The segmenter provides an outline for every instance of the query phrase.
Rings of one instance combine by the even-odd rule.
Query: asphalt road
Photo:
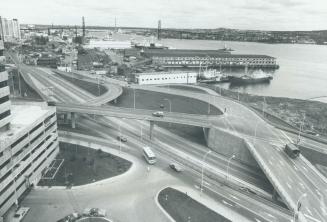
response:
[[[320,189],[327,186],[326,184],[311,166],[302,158],[298,161],[284,161],[286,158],[285,153],[281,152],[280,145],[265,143],[262,139],[272,139],[284,144],[290,140],[281,132],[273,128],[266,123],[254,113],[238,103],[215,96],[192,93],[188,93],[188,96],[194,97],[227,108],[227,118],[220,119],[215,121],[216,127],[229,128],[230,132],[234,133],[240,136],[244,135],[257,137],[262,138],[259,140],[250,141],[254,147],[253,151],[254,156],[262,167],[270,180],[291,208],[296,208],[296,202],[300,196],[304,193],[308,194],[306,201],[301,202],[303,206],[301,210],[307,218],[324,218],[325,214],[321,202],[324,202],[325,191]],[[292,180],[295,185],[301,183],[305,184],[303,189],[296,189],[288,183]],[[153,91],[162,91],[167,94],[167,89],[160,89],[157,87],[149,87],[146,89]],[[169,93],[182,94],[184,91],[169,89]],[[75,96],[61,88],[69,98]],[[299,172],[295,169],[305,169],[308,173]],[[268,162],[274,160],[273,166]],[[323,198],[318,198],[320,193]],[[79,100],[76,98],[70,100]],[[57,97],[63,98],[62,95]],[[58,89],[61,87],[56,85]],[[314,185],[311,181],[315,181]]]
[[[217,119],[214,124],[217,128],[226,129],[237,136],[245,138],[250,136],[256,139],[247,140],[253,149],[250,150],[270,181],[278,192],[291,209],[296,209],[298,200],[305,192],[308,196],[302,201],[301,216],[305,216],[308,221],[324,221],[327,215],[325,210],[327,195],[326,189],[327,185],[323,177],[314,170],[314,166],[303,157],[297,160],[291,160],[282,150],[286,143],[291,141],[284,132],[271,126],[255,113],[244,106],[234,101],[218,96],[213,91],[208,95],[201,93],[194,93],[188,92],[188,96],[215,104],[217,107],[226,108],[225,118]],[[178,95],[182,95],[186,92],[182,90],[168,89],[150,86],[134,86],[135,88]],[[268,140],[277,141],[277,143],[269,143],[263,140]],[[314,181],[314,185],[311,181]]]

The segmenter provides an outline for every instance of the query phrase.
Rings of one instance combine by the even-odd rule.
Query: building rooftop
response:
[[[185,57],[195,57],[193,56],[202,57],[211,57],[228,58],[232,58],[230,57],[237,58],[245,58],[243,57],[250,58],[275,58],[270,56],[265,55],[251,54],[231,54],[230,52],[221,50],[196,50],[190,49],[192,50],[180,49],[165,49],[167,50],[161,49],[148,49],[150,50],[145,50],[144,53],[146,56],[150,56],[171,57],[178,57],[176,56]]]
[[[196,72],[194,71],[166,71],[164,72],[149,72],[141,73],[137,73],[133,74],[136,76],[145,75],[168,75],[177,74],[181,74],[185,73],[186,74],[188,73],[192,74],[196,74]]]
[[[7,144],[11,144],[13,140],[22,136],[28,131],[34,127],[38,121],[36,121],[49,115],[49,113],[55,111],[55,107],[48,107],[45,102],[26,102],[22,103],[16,104],[15,103],[11,106],[11,110],[12,116],[11,114],[10,130],[2,130],[0,133],[0,140]]]

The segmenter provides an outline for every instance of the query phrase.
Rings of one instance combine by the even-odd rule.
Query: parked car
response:
[[[105,209],[95,208],[86,208],[85,210],[84,208],[83,215],[86,216],[101,217],[105,217],[106,215],[106,211]]]
[[[182,167],[178,164],[176,163],[172,163],[168,165],[170,166],[170,168],[177,172],[182,172],[183,171]]]
[[[29,210],[31,208],[25,207],[20,207],[15,213],[13,217],[13,218],[12,222],[18,222],[22,221],[25,216]]]
[[[157,112],[153,112],[152,115],[156,117],[164,117],[164,113],[161,111],[155,111]]]
[[[122,142],[127,142],[127,138],[123,136],[119,136],[121,135],[117,136],[117,140],[120,140]]]

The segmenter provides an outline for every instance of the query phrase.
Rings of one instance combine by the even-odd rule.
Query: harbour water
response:
[[[234,50],[232,53],[248,54],[264,54],[276,57],[280,68],[273,73],[273,80],[269,83],[241,86],[232,86],[228,83],[219,84],[224,88],[246,93],[268,96],[287,97],[305,99],[320,97],[322,98],[315,99],[327,103],[327,46],[321,45],[280,44],[269,44],[246,42],[228,42],[200,40],[188,40],[164,39],[160,43],[178,49],[216,49],[224,47],[225,44]],[[228,69],[223,72],[229,73]]]
[[[282,44],[270,44],[247,42],[237,42],[202,40],[198,40],[162,39],[159,43],[172,48],[181,49],[218,49],[222,48],[226,45],[234,50],[232,53],[248,54],[264,54],[276,57],[280,68],[273,72],[273,80],[269,83],[241,86],[232,86],[228,83],[224,83],[218,84],[224,88],[244,93],[248,93],[267,96],[286,97],[304,99],[308,99],[315,98],[320,101],[327,103],[327,45]],[[146,38],[142,36],[130,35],[114,34],[114,39],[143,41],[151,38]],[[234,70],[225,69],[223,72],[230,74]]]

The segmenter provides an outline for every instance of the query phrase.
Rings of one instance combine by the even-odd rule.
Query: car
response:
[[[18,222],[22,221],[25,216],[29,210],[31,208],[25,207],[20,207],[15,213],[13,217],[13,218],[12,222]]]
[[[246,187],[240,187],[239,189],[242,191],[252,194],[256,195],[255,194],[257,193],[252,190]]]
[[[117,140],[120,140],[122,142],[127,142],[127,138],[123,136],[119,136],[121,135],[117,136]]]
[[[169,167],[175,171],[177,172],[181,172],[184,170],[182,168],[179,164],[175,163],[171,163],[170,165],[169,163]]]
[[[153,112],[152,115],[156,117],[164,117],[164,113],[161,111],[155,111],[157,112]]]
[[[105,217],[106,215],[106,210],[98,208],[85,208],[83,212],[84,217],[85,216],[100,217]]]

